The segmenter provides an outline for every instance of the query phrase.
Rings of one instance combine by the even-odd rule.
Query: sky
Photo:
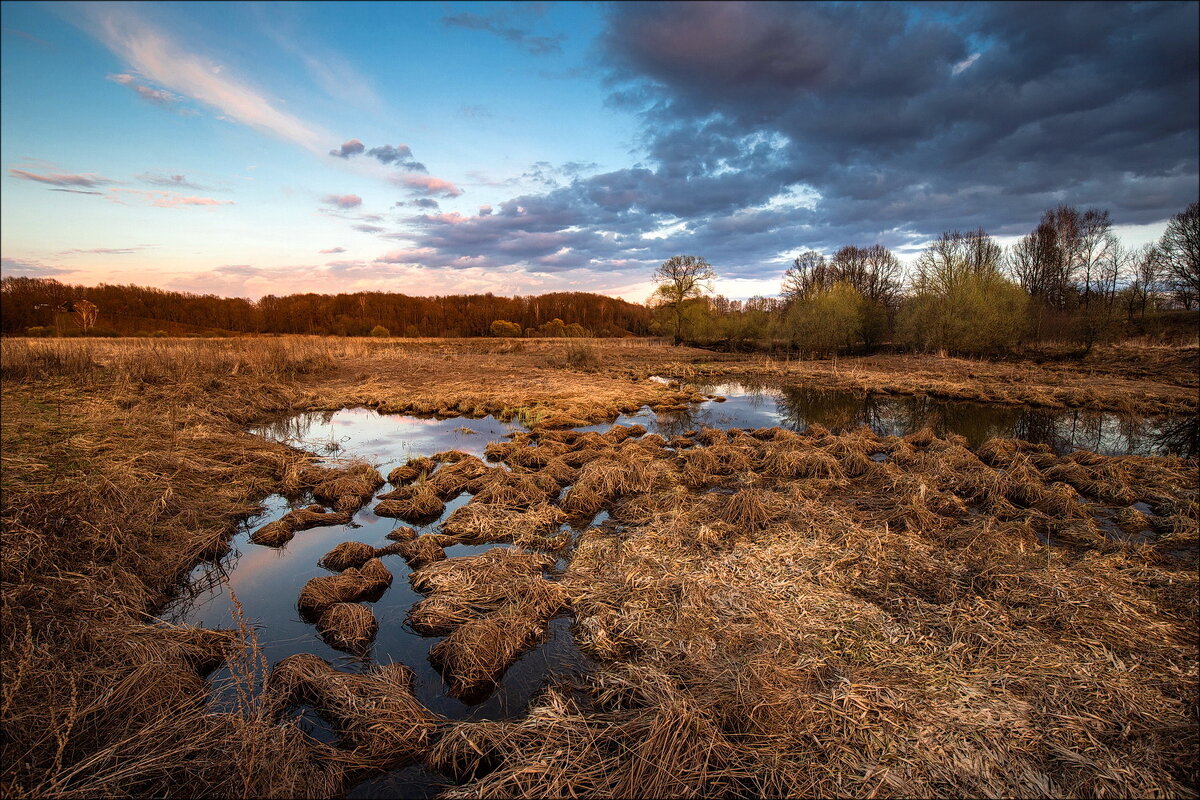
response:
[[[509,295],[581,289],[643,301],[655,266],[676,253],[704,256],[718,273],[717,291],[734,298],[778,293],[781,274],[799,251],[881,243],[908,260],[941,231],[985,229],[1006,244],[1031,230],[1044,210],[1061,204],[1108,209],[1126,245],[1148,243],[1199,193],[1198,3],[939,4],[605,3],[2,3],[0,162],[0,272],[83,284],[126,283],[229,296],[376,290],[421,295],[485,292]]]

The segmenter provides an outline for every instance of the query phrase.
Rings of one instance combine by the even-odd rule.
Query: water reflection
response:
[[[1061,410],[942,400],[925,396],[895,396],[793,387],[777,389],[727,384],[708,388],[729,398],[725,414],[742,420],[738,427],[756,427],[765,420],[760,399],[774,397],[777,423],[798,431],[816,423],[837,432],[865,425],[882,435],[904,435],[928,426],[940,434],[953,433],[963,435],[974,447],[995,436],[1048,444],[1059,454],[1082,448],[1109,455],[1178,455],[1195,458],[1200,450],[1200,425],[1196,416],[1150,419],[1077,409]]]

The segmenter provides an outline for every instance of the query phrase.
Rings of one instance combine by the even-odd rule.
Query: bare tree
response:
[[[914,287],[942,291],[968,277],[987,276],[1000,270],[1002,251],[999,245],[981,229],[965,233],[957,231],[945,232],[930,244],[918,257],[915,263]]]
[[[814,291],[829,289],[835,281],[831,267],[824,255],[812,250],[804,251],[794,259],[793,264],[784,274],[781,292],[786,301],[790,303],[799,300]]]
[[[1200,296],[1200,202],[1193,202],[1182,212],[1172,218],[1162,236],[1159,243],[1163,267],[1173,286],[1177,299],[1188,311]]]
[[[1085,307],[1089,306],[1093,295],[1103,290],[1104,281],[1097,276],[1109,259],[1109,251],[1117,245],[1117,240],[1111,231],[1112,224],[1108,210],[1088,209],[1078,219],[1076,229],[1078,236],[1077,252],[1078,270],[1082,275],[1082,302]]]
[[[659,305],[670,310],[674,319],[673,340],[677,347],[682,341],[681,329],[684,305],[686,301],[699,298],[712,291],[712,282],[715,278],[715,273],[712,267],[704,258],[688,255],[677,255],[663,262],[656,270],[651,280],[658,284],[653,296]]]
[[[847,282],[869,301],[889,306],[894,302],[899,289],[898,279],[901,267],[900,262],[892,252],[878,243],[870,247],[847,246],[840,249],[833,257],[832,264],[835,275],[834,280]]]

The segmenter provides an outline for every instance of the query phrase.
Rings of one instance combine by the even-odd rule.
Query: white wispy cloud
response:
[[[294,143],[314,153],[323,154],[331,137],[317,125],[281,110],[257,88],[233,75],[220,64],[197,52],[165,31],[146,21],[131,6],[85,5],[83,9],[89,31],[140,75],[152,82],[211,107],[230,119]]]

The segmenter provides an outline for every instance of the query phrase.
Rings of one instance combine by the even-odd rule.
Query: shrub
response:
[[[27,335],[33,337],[47,337],[52,335],[53,331],[51,328],[43,326],[33,326],[26,329]]]
[[[491,335],[495,337],[520,337],[522,333],[521,326],[516,323],[504,320],[494,320],[490,326]]]
[[[595,349],[591,345],[581,343],[568,346],[565,356],[566,360],[566,364],[570,367],[578,369],[594,369],[600,366],[600,360]]]
[[[381,338],[387,338],[391,336],[390,331],[385,327],[381,325],[377,325],[373,328],[372,328],[369,335],[372,337]]]
[[[787,320],[792,342],[802,349],[824,353],[836,352],[839,347],[850,345],[861,327],[863,318],[862,310],[863,298],[849,283],[838,282],[828,289],[816,291],[795,302],[789,312]]]

